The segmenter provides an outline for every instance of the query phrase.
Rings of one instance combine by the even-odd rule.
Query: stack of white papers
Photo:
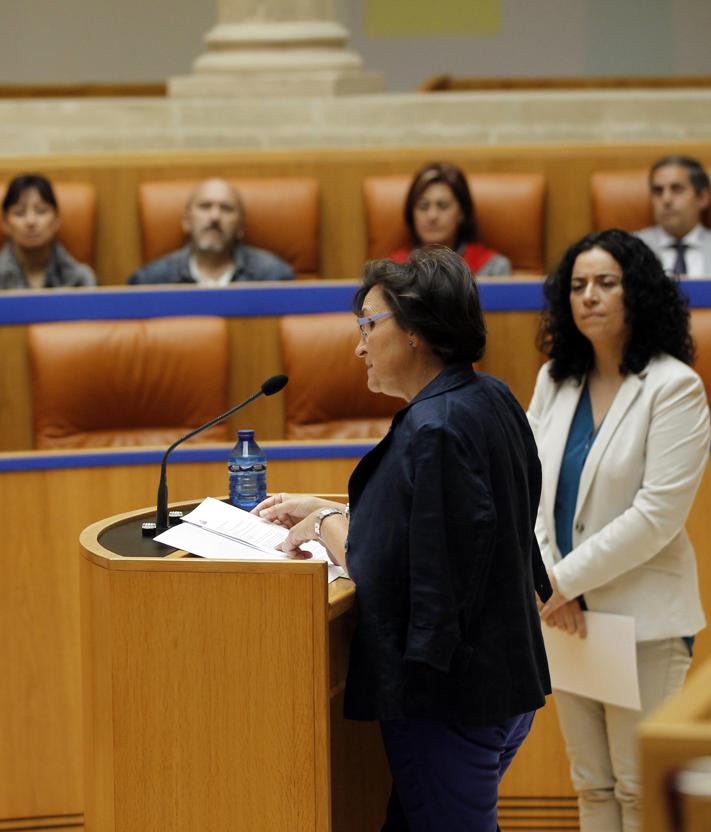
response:
[[[201,504],[183,518],[183,522],[170,528],[155,538],[158,542],[208,559],[251,560],[275,560],[293,562],[291,558],[275,548],[288,536],[288,530],[231,505],[212,498],[206,498]],[[331,563],[325,548],[317,542],[311,541],[300,547],[312,553],[313,559],[328,562],[328,582],[345,575],[344,570]]]
[[[641,709],[636,656],[635,631],[634,617],[607,613],[586,611],[587,637],[583,639],[545,624],[542,627],[553,688],[611,704],[635,710]]]

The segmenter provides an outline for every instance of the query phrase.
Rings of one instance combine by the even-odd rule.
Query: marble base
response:
[[[207,51],[194,61],[192,75],[168,79],[168,95],[180,97],[251,97],[262,98],[291,96],[304,97],[364,94],[384,91],[384,77],[381,73],[364,70],[361,56],[347,48],[348,30],[336,20],[253,20],[248,22],[220,22],[205,37]]]
[[[384,78],[381,73],[358,70],[333,70],[315,71],[295,70],[287,74],[262,72],[258,74],[249,72],[219,73],[202,72],[187,76],[172,77],[168,81],[168,96],[181,98],[277,98],[283,96],[311,97],[372,94],[384,91]]]

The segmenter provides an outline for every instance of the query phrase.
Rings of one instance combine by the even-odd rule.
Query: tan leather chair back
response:
[[[69,182],[53,182],[52,185],[58,202],[60,218],[60,226],[57,239],[79,263],[94,265],[94,253],[97,205],[96,187],[92,183]],[[0,182],[0,204],[6,193],[7,182]],[[0,225],[0,246],[6,241],[4,231]]]
[[[654,225],[654,220],[650,196],[648,168],[626,170],[598,171],[591,175],[591,191],[593,226],[596,231],[611,228],[619,228],[632,232]],[[703,214],[702,219],[705,225],[711,226],[711,206]]]
[[[542,274],[545,270],[544,244],[545,196],[545,178],[539,174],[477,174],[466,177],[474,200],[479,236],[482,243],[508,257],[511,261],[515,273]],[[400,175],[366,177],[363,187],[367,234],[367,250],[369,258],[386,257],[398,248],[410,245],[411,241],[404,219],[404,202],[413,177]]]
[[[297,276],[304,278],[319,278],[319,247],[320,187],[315,178],[280,178],[251,179],[231,178],[227,180],[239,191],[245,210],[245,242],[277,254],[292,266]],[[146,263],[183,246],[186,242],[181,222],[189,195],[202,179],[143,182],[139,187],[139,208],[143,240],[143,256]]]
[[[691,331],[696,343],[696,360],[693,366],[702,379],[706,389],[707,397],[711,402],[711,309],[696,308],[691,310]]]
[[[36,447],[42,449],[146,445],[167,445],[226,409],[228,338],[226,320],[219,318],[185,317],[127,321],[96,321],[36,324],[28,326],[29,353],[32,371],[35,435]],[[201,435],[199,441],[222,441],[229,439],[227,426],[220,425]]]
[[[289,377],[289,384],[285,389],[286,439],[344,439],[381,438],[387,431],[393,414],[405,403],[401,400],[368,391],[365,364],[353,354],[358,341],[358,331],[354,316],[349,313],[328,313],[330,314],[284,316],[279,323],[284,368]]]

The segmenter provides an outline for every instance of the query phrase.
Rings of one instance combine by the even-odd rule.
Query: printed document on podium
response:
[[[184,517],[182,522],[170,528],[155,538],[158,542],[210,559],[242,559],[292,561],[275,547],[287,537],[288,530],[226,503],[213,498],[206,498],[202,503]],[[325,548],[315,540],[301,546],[312,553],[314,559],[328,562],[328,582],[345,575],[344,570],[331,563]]]
[[[641,708],[637,670],[634,617],[586,611],[587,637],[584,639],[543,623],[542,627],[553,688],[611,704],[636,710]]]

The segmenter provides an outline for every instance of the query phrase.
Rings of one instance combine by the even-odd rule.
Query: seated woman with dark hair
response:
[[[430,163],[417,172],[407,194],[404,210],[404,217],[412,239],[412,245],[395,251],[389,257],[396,262],[405,262],[414,248],[435,244],[444,245],[454,250],[465,260],[473,274],[483,276],[503,276],[512,274],[512,266],[507,258],[477,241],[477,232],[474,203],[464,174],[458,167],[446,163]]]
[[[275,494],[261,503],[253,512],[291,528],[282,549],[294,557],[308,556],[300,545],[314,539],[322,542],[335,562],[345,566],[357,587],[358,619],[351,646],[344,712],[350,720],[379,720],[394,783],[384,831],[496,832],[498,784],[530,729],[535,710],[543,706],[550,682],[534,594],[547,598],[551,590],[533,533],[540,486],[540,468],[533,436],[520,406],[504,383],[471,369],[484,352],[486,332],[476,284],[464,260],[443,246],[415,252],[404,265],[381,259],[368,264],[353,303],[360,334],[354,352],[364,362],[369,390],[404,400],[386,437],[360,461],[349,481],[349,512],[342,504],[304,495]]]
[[[0,249],[0,289],[34,289],[85,286],[96,286],[95,276],[89,267],[74,260],[56,240],[56,234],[59,227],[58,205],[51,183],[41,175],[25,174],[16,177],[10,182],[2,203],[2,222],[7,241]]]

